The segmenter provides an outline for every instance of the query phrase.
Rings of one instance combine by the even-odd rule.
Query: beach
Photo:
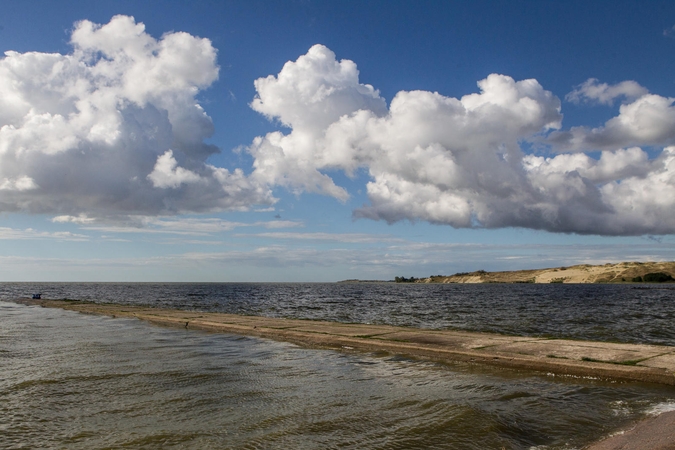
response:
[[[588,447],[588,450],[671,450],[675,448],[675,411],[669,411],[653,417],[650,417],[638,423],[633,427],[626,430],[620,430],[612,436]]]

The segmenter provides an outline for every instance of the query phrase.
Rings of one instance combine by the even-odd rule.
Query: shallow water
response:
[[[67,311],[0,302],[0,448],[197,448],[218,448],[477,449],[578,448],[652,411],[675,402],[675,393],[671,387],[634,383],[611,383],[598,380],[547,376],[543,374],[430,363],[376,354],[346,354],[325,350],[313,350],[262,339],[157,327],[136,320],[89,316]]]
[[[374,323],[427,328],[449,328],[519,335],[534,335],[576,339],[675,345],[675,285],[668,284],[584,285],[486,284],[480,285],[367,283],[353,284],[331,283],[0,283],[0,299],[9,299],[41,292],[45,298],[89,300],[243,314],[363,323]]]

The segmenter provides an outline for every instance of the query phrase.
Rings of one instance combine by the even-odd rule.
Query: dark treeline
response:
[[[415,283],[418,279],[419,278],[413,277],[408,278],[404,277],[400,277],[396,276],[395,278],[395,282],[398,283]]]

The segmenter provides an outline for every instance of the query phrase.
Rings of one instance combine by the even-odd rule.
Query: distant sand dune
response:
[[[622,263],[599,265],[579,265],[564,267],[530,270],[494,272],[479,271],[470,273],[457,274],[449,276],[434,276],[416,281],[423,283],[611,283],[632,282],[635,278],[644,276],[653,273],[663,273],[675,277],[675,262],[622,262]]]

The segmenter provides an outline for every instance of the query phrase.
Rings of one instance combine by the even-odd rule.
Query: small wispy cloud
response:
[[[170,245],[199,245],[218,246],[222,246],[227,242],[220,240],[210,240],[190,239],[186,239],[177,238],[173,239],[168,239],[160,243]]]
[[[583,83],[575,87],[575,89],[566,95],[565,99],[570,102],[576,104],[597,102],[604,105],[612,105],[617,98],[624,98],[630,102],[649,93],[648,90],[634,81],[630,80],[625,81],[612,85],[606,83],[602,83],[597,79],[591,78]]]
[[[66,215],[62,215],[54,217],[50,220],[54,223],[72,223],[82,225],[91,224],[95,223],[96,219],[89,217],[85,214],[81,214],[77,216]]]
[[[249,223],[230,221],[214,218],[160,218],[146,217],[138,219],[135,223],[105,224],[99,224],[93,219],[82,216],[57,216],[51,220],[55,223],[72,223],[81,225],[83,229],[111,233],[136,233],[159,234],[171,234],[201,236],[211,235],[219,233],[231,231],[237,228],[248,227],[256,227],[269,229],[292,228],[303,227],[304,223],[300,221],[279,220],[259,221]]]
[[[77,234],[69,232],[52,232],[38,231],[31,228],[23,229],[16,229],[4,227],[0,227],[0,240],[5,240],[9,239],[14,240],[44,240],[49,239],[67,241],[86,241],[91,240],[89,236],[82,234]]]
[[[377,235],[361,233],[336,233],[314,232],[303,233],[291,232],[267,232],[265,233],[237,234],[236,237],[258,237],[274,239],[291,240],[325,241],[347,243],[366,243],[389,242],[405,242],[405,240],[385,235]]]

